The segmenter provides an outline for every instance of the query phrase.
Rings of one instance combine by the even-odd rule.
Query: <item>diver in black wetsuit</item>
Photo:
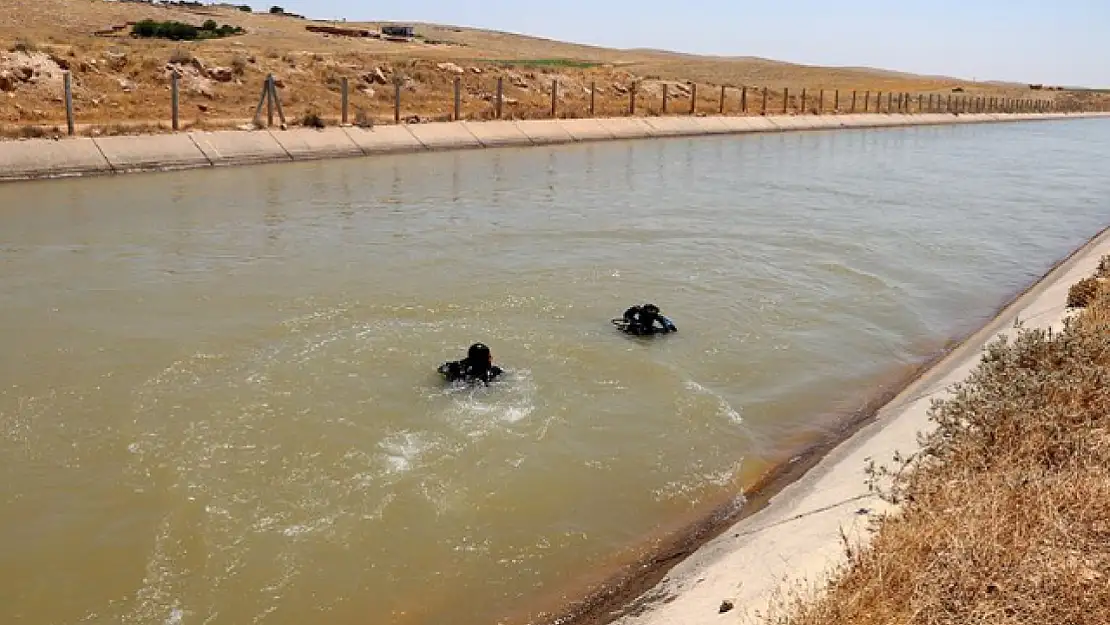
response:
[[[661,314],[658,307],[650,303],[642,306],[635,305],[626,310],[623,315],[621,330],[629,334],[638,335],[647,335],[676,332],[677,328],[669,319]]]
[[[486,386],[504,372],[501,368],[493,364],[491,351],[488,346],[481,343],[476,343],[470,346],[466,359],[456,361],[450,361],[441,365],[437,370],[441,374],[450,382],[461,380],[468,382],[482,381]]]

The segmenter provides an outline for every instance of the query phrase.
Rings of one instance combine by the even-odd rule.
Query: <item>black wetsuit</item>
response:
[[[501,368],[487,362],[464,360],[446,362],[438,368],[439,373],[445,376],[448,382],[463,380],[467,382],[475,382],[480,381],[487,385],[493,380],[503,373]]]
[[[667,333],[677,331],[677,329],[669,319],[657,312],[646,310],[640,306],[632,306],[624,312],[623,318],[626,323],[624,331],[630,334],[639,335],[649,335],[659,333]]]

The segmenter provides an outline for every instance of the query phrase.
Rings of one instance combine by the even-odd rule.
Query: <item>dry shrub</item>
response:
[[[24,37],[19,37],[9,50],[11,52],[16,52],[31,53],[38,52],[40,49],[36,43],[29,39]]]
[[[241,54],[235,54],[232,59],[230,65],[235,76],[243,76],[248,65],[248,61],[246,57]]]
[[[1069,288],[1067,303],[1068,308],[1086,308],[1096,295],[1098,288],[1098,279],[1094,277],[1088,277],[1076,283]]]
[[[322,129],[326,127],[326,124],[320,115],[318,111],[310,110],[301,118],[301,125],[309,128]]]
[[[186,50],[178,48],[174,50],[170,57],[169,61],[171,64],[184,65],[192,64],[194,62],[194,58],[192,54]]]
[[[133,136],[165,133],[171,129],[168,125],[160,123],[132,122],[126,123],[112,123],[95,126],[87,128],[80,133],[87,136]]]
[[[42,127],[31,125],[24,125],[18,129],[17,136],[21,138],[28,139],[44,138],[48,135],[47,131]]]
[[[1096,275],[1101,278],[1105,278],[1110,277],[1110,255],[1106,255],[1101,258],[1097,271]]]
[[[140,67],[142,72],[144,72],[148,75],[159,75],[162,69],[163,65],[153,58],[146,58],[141,63]]]
[[[323,75],[323,83],[329,91],[340,92],[342,88],[342,76],[331,70],[326,70]]]
[[[367,129],[372,129],[374,126],[374,121],[372,116],[368,114],[366,110],[358,108],[355,113],[355,125],[360,128]]]
[[[1001,338],[989,345],[980,365],[949,399],[934,402],[930,415],[937,429],[924,439],[924,450],[895,481],[894,497],[902,504],[901,513],[882,519],[870,547],[850,553],[848,567],[817,601],[795,603],[792,613],[775,620],[791,625],[965,624],[969,623],[1103,625],[1110,620],[1110,288],[1097,282],[1087,308],[1057,332],[1020,329],[1012,342]]]

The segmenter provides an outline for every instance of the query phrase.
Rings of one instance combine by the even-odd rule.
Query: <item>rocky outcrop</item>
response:
[[[225,83],[233,81],[235,77],[234,71],[228,67],[212,67],[207,69],[206,73],[209,78],[216,81]]]

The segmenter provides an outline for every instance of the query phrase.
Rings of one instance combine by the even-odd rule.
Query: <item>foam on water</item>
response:
[[[730,422],[738,426],[743,424],[743,419],[740,412],[732,407],[726,399],[719,394],[693,380],[686,380],[685,383],[686,388],[694,393],[707,395],[717,401],[719,406],[719,412]]]

